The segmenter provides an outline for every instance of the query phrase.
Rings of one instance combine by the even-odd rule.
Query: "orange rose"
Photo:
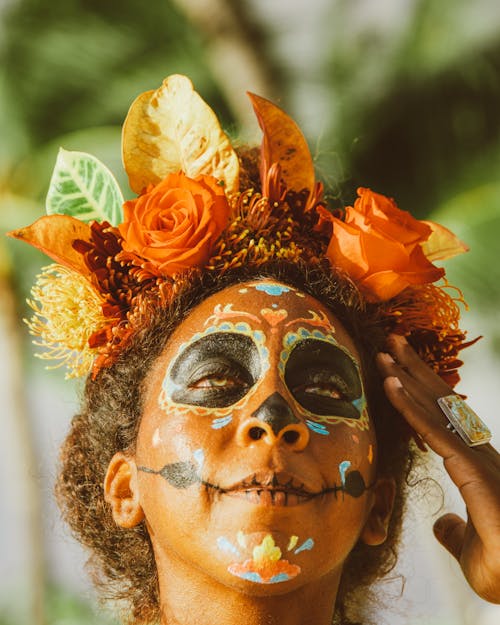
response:
[[[416,219],[409,213],[398,208],[393,200],[364,188],[359,188],[358,193],[359,197],[353,207],[347,207],[344,221],[330,215],[329,220],[333,225],[333,232],[327,251],[327,256],[332,265],[345,271],[370,301],[384,301],[393,297],[410,285],[434,282],[444,275],[444,270],[433,265],[426,257],[421,245],[428,240],[432,233],[431,227],[425,223]]]
[[[193,267],[200,267],[208,261],[213,245],[227,224],[229,216],[229,206],[223,189],[212,176],[205,175],[199,176],[195,181],[182,173],[169,175],[156,186],[150,185],[144,194],[135,199],[124,203],[124,222],[118,227],[123,240],[123,250],[146,261],[142,265],[156,273],[169,276]]]

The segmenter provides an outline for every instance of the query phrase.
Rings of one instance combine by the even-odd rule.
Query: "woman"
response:
[[[249,623],[312,624],[347,623],[366,600],[366,588],[394,566],[408,475],[419,449],[428,446],[441,455],[469,510],[468,523],[448,514],[435,524],[436,537],[454,554],[472,588],[487,601],[500,602],[500,509],[498,456],[488,443],[489,430],[452,390],[465,337],[458,327],[458,308],[447,287],[434,285],[445,273],[431,262],[451,251],[463,251],[463,245],[441,226],[417,221],[385,197],[362,188],[353,207],[330,211],[315,176],[306,142],[294,122],[268,101],[250,96],[265,137],[260,156],[253,150],[235,152],[212,112],[182,76],[170,76],[157,91],[141,95],[132,106],[124,127],[124,163],[137,199],[124,202],[111,174],[91,156],[61,151],[48,195],[48,216],[12,234],[40,248],[60,264],[45,271],[34,290],[32,330],[49,350],[42,356],[59,358],[75,376],[89,373],[84,404],[63,447],[58,496],[68,522],[93,555],[96,580],[105,594],[128,601],[128,620],[134,623]]]

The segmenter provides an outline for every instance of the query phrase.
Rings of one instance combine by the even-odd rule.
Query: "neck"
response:
[[[340,576],[338,571],[286,593],[272,596],[254,596],[224,585],[184,562],[174,554],[156,553],[156,560],[159,576],[161,615],[161,625],[238,625],[243,622],[247,625],[331,625]]]

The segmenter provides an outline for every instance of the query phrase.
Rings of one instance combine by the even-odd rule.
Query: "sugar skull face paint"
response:
[[[171,362],[164,379],[159,400],[160,406],[167,412],[173,409],[192,413],[194,406],[198,415],[207,417],[212,416],[211,428],[216,430],[224,427],[232,421],[232,407],[243,407],[251,396],[257,382],[269,366],[267,349],[265,345],[265,334],[260,330],[255,330],[246,322],[233,323],[228,321],[223,321],[216,325],[210,325],[202,332],[194,334],[190,340],[180,346],[176,358]],[[227,305],[224,310],[233,312],[235,316],[240,317],[241,311],[232,311],[232,305]],[[207,322],[213,320],[213,315],[208,318]]]
[[[279,371],[285,383],[290,390],[297,410],[303,414],[310,429],[318,433],[324,434],[329,432],[322,424],[332,425],[341,421],[355,423],[361,430],[368,426],[368,415],[359,366],[357,362],[348,349],[339,345],[334,335],[325,333],[317,329],[311,330],[300,326],[296,331],[287,333],[283,338],[283,349],[280,354]],[[313,422],[319,422],[320,427],[314,427]]]
[[[262,282],[235,285],[208,299],[190,313],[173,334],[147,381],[144,410],[137,441],[136,459],[141,502],[157,557],[171,564],[178,557],[226,585],[251,593],[272,594],[287,585],[292,589],[338,569],[358,539],[369,514],[375,462],[369,463],[370,453],[376,455],[375,436],[362,401],[363,394],[356,347],[338,319],[314,299],[286,285]],[[276,316],[268,311],[287,311]]]

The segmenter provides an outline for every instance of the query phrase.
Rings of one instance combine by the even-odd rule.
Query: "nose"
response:
[[[295,415],[285,398],[278,392],[273,392],[255,411],[250,418],[246,419],[240,426],[238,430],[238,440],[242,447],[261,439],[269,445],[282,441],[295,451],[301,451],[306,447],[309,441],[309,430]]]

